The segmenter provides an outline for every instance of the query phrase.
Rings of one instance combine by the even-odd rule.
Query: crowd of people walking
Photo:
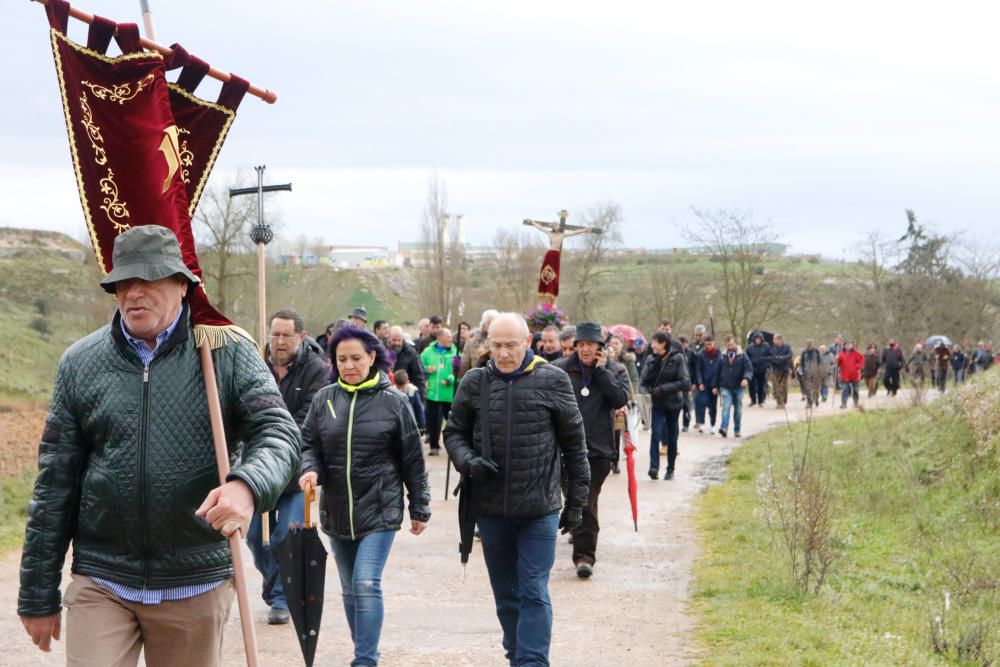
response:
[[[809,410],[840,392],[840,408],[859,404],[862,381],[870,397],[882,387],[894,397],[903,378],[919,389],[929,380],[940,392],[995,363],[990,343],[960,346],[938,336],[918,343],[906,355],[897,341],[860,348],[839,336],[829,346],[807,341],[798,355],[782,335],[755,330],[744,340],[724,335],[721,347],[703,324],[675,337],[670,321],[661,321],[648,341],[633,327],[588,321],[532,332],[521,314],[486,310],[476,326],[425,318],[414,341],[401,326],[378,320],[370,327],[364,306],[310,339],[301,316],[288,307],[272,314],[263,359],[246,337],[213,351],[222,413],[233,467],[222,483],[209,443],[212,437],[187,294],[201,283],[184,265],[174,233],[151,224],[123,232],[115,241],[115,268],[100,283],[120,304],[112,322],[71,347],[63,357],[40,447],[39,474],[29,510],[17,612],[32,641],[45,651],[60,635],[62,562],[73,543],[73,580],[66,592],[68,655],[72,664],[134,665],[143,649],[148,663],[218,665],[223,630],[234,591],[227,538],[247,530],[271,624],[289,623],[289,606],[273,550],[304,517],[303,491],[320,486],[321,527],[328,536],[341,584],[343,608],[354,646],[353,665],[378,665],[384,611],[381,581],[395,535],[407,521],[411,534],[422,535],[432,518],[425,454],[438,457],[443,447],[463,479],[463,502],[478,529],[507,661],[512,665],[549,665],[553,612],[548,589],[559,530],[570,536],[576,576],[594,577],[599,558],[600,494],[608,477],[618,473],[626,418],[638,413],[649,430],[649,479],[673,481],[681,431],[740,438],[745,391],[751,408],[786,408],[793,377]],[[122,504],[140,509],[122,514]]]

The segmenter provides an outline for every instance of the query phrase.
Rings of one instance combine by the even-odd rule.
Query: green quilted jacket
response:
[[[39,472],[29,508],[21,566],[18,614],[43,617],[61,609],[60,580],[67,547],[73,541],[73,573],[102,578],[137,588],[163,588],[205,583],[233,576],[228,541],[193,513],[219,481],[199,356],[185,306],[181,321],[146,369],[121,332],[119,318],[69,347],[60,361],[54,393],[39,449]],[[213,352],[232,470],[228,479],[243,479],[253,492],[256,513],[273,508],[298,464],[302,442],[299,430],[284,406],[274,380],[251,341],[240,339]]]

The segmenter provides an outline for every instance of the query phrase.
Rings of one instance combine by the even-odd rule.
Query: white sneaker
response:
[[[716,432],[716,430],[713,426],[710,430],[710,435],[714,435]]]

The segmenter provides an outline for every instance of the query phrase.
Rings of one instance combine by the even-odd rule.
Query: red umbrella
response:
[[[626,416],[626,428],[623,432],[623,449],[626,455],[626,462],[628,481],[628,492],[631,504],[632,515],[636,533],[637,531],[637,515],[638,511],[637,500],[637,483],[634,454],[636,450],[632,440],[632,432],[638,435],[640,420],[638,407],[631,406]]]
[[[640,339],[647,340],[640,330],[633,326],[625,324],[618,324],[608,327],[608,332],[621,336],[627,343],[634,342]]]

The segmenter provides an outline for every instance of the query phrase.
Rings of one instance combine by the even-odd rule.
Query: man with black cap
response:
[[[59,592],[63,563],[69,544],[73,544],[72,581],[66,591],[68,663],[135,665],[142,650],[149,665],[220,665],[223,630],[234,593],[228,535],[247,527],[253,515],[271,509],[298,466],[301,436],[253,342],[242,337],[212,351],[233,469],[220,486],[200,360],[186,296],[200,281],[183,263],[177,237],[165,227],[148,225],[129,229],[115,239],[112,270],[100,284],[117,298],[118,309],[111,323],[72,345],[61,358],[56,383],[39,448],[39,471],[28,513],[17,613],[33,642],[44,652],[60,634],[62,600]]]
[[[367,324],[367,309],[363,306],[358,306],[353,309],[351,315],[347,318],[349,323],[360,328],[366,328]]]
[[[629,397],[628,390],[607,367],[608,360],[600,324],[592,322],[582,322],[576,325],[575,350],[572,355],[554,362],[555,366],[563,370],[569,375],[583,420],[591,472],[588,502],[584,508],[582,524],[573,532],[573,560],[578,577],[587,578],[592,576],[600,527],[598,517],[598,499],[604,481],[610,472],[617,453],[614,438],[614,411],[626,405]]]

